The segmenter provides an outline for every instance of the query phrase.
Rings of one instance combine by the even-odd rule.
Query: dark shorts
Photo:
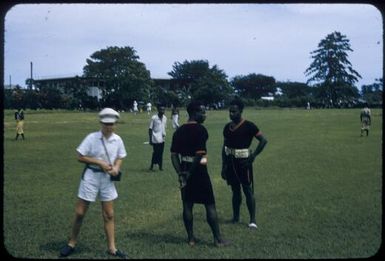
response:
[[[237,184],[250,185],[253,183],[253,169],[251,164],[247,167],[242,167],[240,163],[240,162],[244,160],[245,159],[235,159],[234,157],[230,156],[227,161],[226,176],[226,180],[228,185],[233,185]]]

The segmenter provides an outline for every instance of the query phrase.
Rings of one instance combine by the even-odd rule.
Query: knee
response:
[[[212,221],[216,221],[217,219],[217,214],[215,206],[211,206],[207,208],[206,213],[206,218],[208,222]]]
[[[107,211],[103,211],[103,218],[105,222],[112,221],[114,218],[114,212],[113,210],[109,210]]]
[[[243,191],[246,197],[251,198],[255,197],[254,196],[253,190],[251,186],[244,186],[243,189]]]
[[[86,213],[87,209],[79,207],[78,206],[75,210],[75,214],[76,218],[78,221],[82,221]]]

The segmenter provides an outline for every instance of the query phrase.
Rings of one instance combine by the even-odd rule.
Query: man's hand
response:
[[[111,166],[111,168],[108,172],[108,174],[112,175],[110,176],[114,176],[118,175],[119,171],[119,169],[117,167],[113,166]]]
[[[104,172],[108,173],[112,170],[112,166],[108,163],[103,161],[101,162],[100,162],[99,166],[101,167]]]
[[[180,184],[180,188],[182,188],[186,186],[187,184],[187,180],[189,173],[190,172],[185,171],[181,171],[183,172],[178,173],[178,180]]]

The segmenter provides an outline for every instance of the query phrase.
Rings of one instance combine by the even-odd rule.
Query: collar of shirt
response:
[[[99,133],[100,135],[100,139],[104,139],[105,141],[110,142],[115,141],[116,139],[115,133],[112,133],[110,137],[108,139],[104,137],[102,132],[100,129]]]

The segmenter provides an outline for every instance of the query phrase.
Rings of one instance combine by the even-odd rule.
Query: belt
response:
[[[92,167],[94,166],[87,165],[87,168],[93,171],[94,172],[105,172],[103,170],[97,167]]]
[[[181,160],[185,162],[190,162],[191,164],[194,160],[194,157],[190,156],[183,156],[182,155]]]
[[[234,156],[236,158],[248,158],[250,154],[250,150],[248,149],[238,149],[230,148],[226,146],[225,147],[225,153],[227,156],[230,155]]]

